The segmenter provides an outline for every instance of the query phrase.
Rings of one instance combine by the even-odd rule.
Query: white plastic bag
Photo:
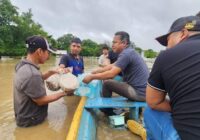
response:
[[[60,86],[63,91],[71,91],[77,89],[79,87],[79,83],[77,77],[70,73],[65,73],[67,74],[63,74],[60,76],[59,83]]]
[[[48,88],[49,90],[56,91],[60,89],[59,81],[60,79],[60,75],[59,74],[55,74],[51,76],[46,80],[47,89]]]

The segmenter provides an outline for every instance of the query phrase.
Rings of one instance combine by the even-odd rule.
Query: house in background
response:
[[[67,50],[56,50],[55,53],[56,53],[56,57],[59,57],[65,54],[67,54]]]

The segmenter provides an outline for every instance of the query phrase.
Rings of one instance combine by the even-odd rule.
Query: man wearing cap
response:
[[[80,39],[78,38],[74,38],[71,40],[70,47],[70,53],[66,55],[63,55],[60,61],[59,66],[61,68],[70,68],[70,66],[73,70],[72,69],[72,74],[75,74],[73,75],[78,76],[78,74],[82,74],[84,71],[84,65],[83,58],[79,55],[81,51],[82,47],[81,49],[81,43],[82,43]]]
[[[47,96],[45,88],[44,81],[46,79],[57,72],[58,71],[51,70],[44,74],[43,75],[40,71],[39,64],[44,64],[47,59],[48,59],[50,54],[48,54],[54,50],[50,49],[49,45],[46,39],[40,36],[32,36],[27,38],[26,42],[27,48],[27,55],[26,59],[21,60],[16,66],[15,68],[14,89],[14,105],[15,117],[17,125],[21,127],[27,127],[36,125],[42,123],[45,119],[47,115],[48,103],[55,101],[59,99],[64,96],[65,96],[65,92],[61,92]]]
[[[196,16],[188,16],[177,19],[172,25],[169,31],[166,35],[161,36],[155,39],[160,43],[168,48],[165,51],[161,52],[157,58],[151,71],[146,92],[146,100],[149,106],[146,109],[144,113],[144,119],[147,130],[148,139],[169,140],[174,140],[178,139],[187,140],[196,140],[200,139],[200,71],[200,18]],[[167,94],[169,95],[169,100],[165,99]]]
[[[113,64],[102,68],[101,71],[86,76],[83,80],[83,82],[88,83],[95,79],[104,80],[103,85],[102,96],[105,97],[110,97],[112,96],[112,92],[114,92],[131,100],[141,101],[145,101],[145,93],[147,81],[149,74],[148,69],[144,61],[139,54],[135,52],[135,50],[131,47],[130,46],[130,40],[129,35],[127,32],[121,31],[120,32],[116,32],[114,37],[113,39],[113,43],[112,47],[113,51],[119,54],[117,61]],[[121,72],[122,72],[123,78],[123,82],[116,81],[116,80],[110,78],[113,78],[120,73]],[[108,115],[113,115],[113,110],[111,109],[106,109],[104,112]]]

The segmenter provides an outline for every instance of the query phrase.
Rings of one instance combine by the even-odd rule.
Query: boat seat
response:
[[[131,101],[126,98],[122,97],[118,97],[106,98],[99,97],[97,98],[88,98],[85,105],[85,108],[89,109],[93,109],[108,108],[130,108],[130,117],[136,120],[137,122],[139,119],[139,108],[145,107],[147,106],[146,102]]]

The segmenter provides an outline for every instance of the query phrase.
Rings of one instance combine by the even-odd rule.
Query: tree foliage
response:
[[[11,35],[13,34],[14,22],[15,17],[19,16],[17,14],[17,12],[16,7],[12,6],[10,2],[11,1],[6,0],[2,0],[0,3],[0,45],[1,45],[0,47],[6,48],[7,46],[11,46],[13,41],[14,41],[14,37]]]
[[[18,55],[24,55],[26,50],[25,45],[25,40],[28,36],[35,35],[41,35],[47,37],[48,34],[43,30],[41,25],[37,23],[34,22],[32,18],[32,16],[33,16],[30,8],[28,12],[25,12],[20,15],[19,14],[17,11],[17,7],[13,6],[10,1],[11,0],[1,0],[0,5],[0,51],[0,55],[11,55],[9,56]]]
[[[152,49],[149,49],[144,51],[144,56],[147,58],[155,58],[158,54],[158,53],[153,51]]]
[[[71,40],[75,37],[73,34],[67,34],[63,35],[63,36],[58,38],[57,41],[58,50],[59,49],[64,49],[69,51],[69,48]]]
[[[69,52],[69,48],[71,40],[71,39],[75,37],[74,35],[69,33],[59,37],[56,41],[53,37],[43,30],[42,26],[38,23],[34,22],[33,18],[32,20],[33,15],[31,9],[30,9],[26,12],[19,14],[17,10],[18,10],[18,8],[12,5],[12,3],[8,0],[0,0],[0,55],[17,56],[25,55],[26,50],[25,45],[25,39],[29,36],[35,35],[39,35],[43,36],[47,38],[51,45],[59,49],[66,50]],[[82,41],[82,50],[81,55],[86,56],[99,56],[101,53],[101,45],[89,39],[87,39]],[[145,51],[145,56],[149,58],[156,57],[157,53],[150,49]],[[131,45],[140,55],[143,50],[135,45],[134,42],[131,42]],[[110,47],[110,42],[106,42],[107,45],[108,43]]]
[[[99,45],[95,42],[89,39],[85,40],[83,40],[82,45],[82,50],[81,54],[85,56],[99,56],[99,54],[101,50],[99,49],[101,49]]]

